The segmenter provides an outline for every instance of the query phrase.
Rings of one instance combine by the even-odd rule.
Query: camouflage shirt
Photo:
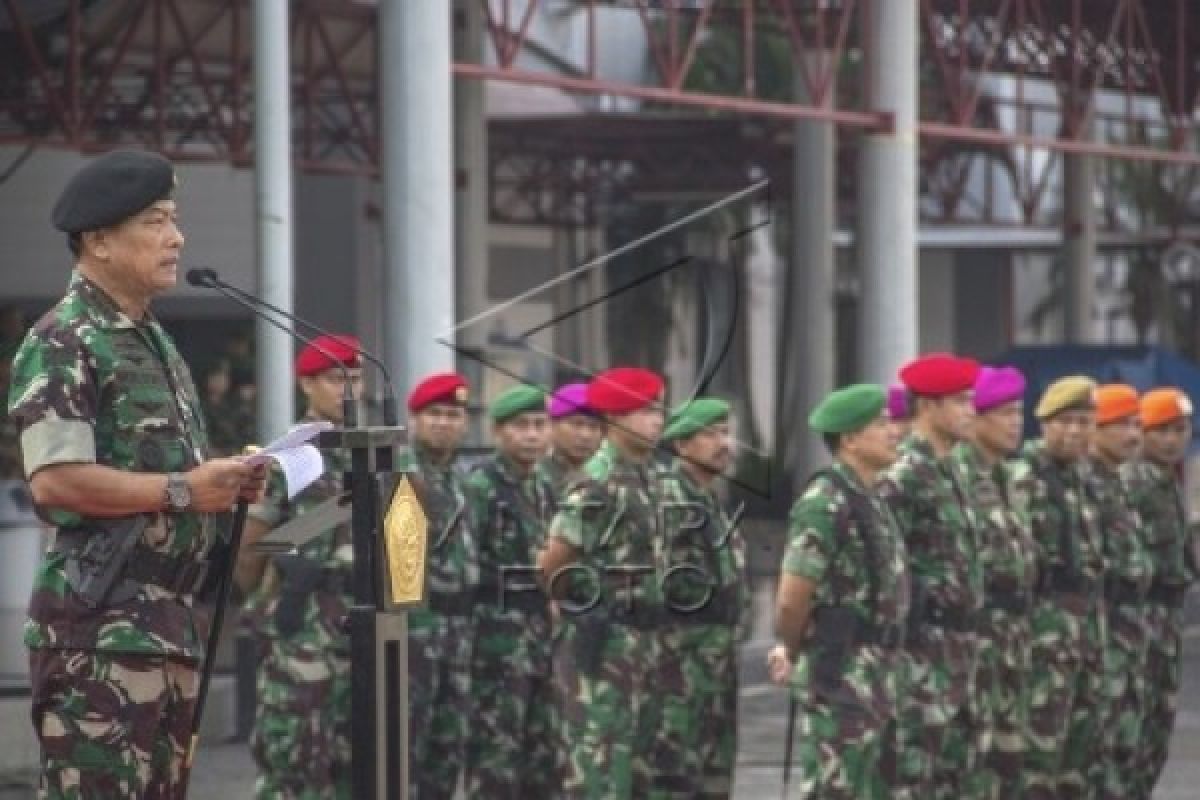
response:
[[[403,450],[397,460],[396,471],[412,473],[411,478],[419,493],[428,521],[428,564],[426,581],[429,595],[438,595],[465,601],[474,595],[480,582],[480,554],[475,522],[467,501],[464,478],[452,461],[446,465],[436,463],[427,449],[415,442],[410,449]]]
[[[19,440],[19,432],[16,421],[8,411],[7,401],[0,410],[0,480],[23,480],[24,476]],[[0,384],[0,397],[8,398],[10,388],[8,384]]]
[[[1105,562],[1110,636],[1126,649],[1135,650],[1144,646],[1143,610],[1141,602],[1153,581],[1153,562],[1144,539],[1145,531],[1131,505],[1129,495],[1119,471],[1094,458],[1085,466],[1085,478],[1090,503],[1094,504],[1098,528],[1102,533]]]
[[[571,467],[563,458],[552,452],[539,461],[537,469],[541,477],[549,483],[556,498],[561,497],[571,483],[585,476],[582,469]]]
[[[1179,483],[1170,470],[1148,461],[1142,460],[1123,465],[1122,476],[1128,488],[1130,503],[1137,515],[1153,565],[1154,580],[1172,588],[1185,587],[1197,578],[1197,571],[1190,554],[1191,536]]]
[[[1087,502],[1084,475],[1080,464],[1065,464],[1051,457],[1043,441],[1028,442],[1012,465],[1012,486],[1015,505],[1029,525],[1037,548],[1039,572],[1064,571],[1081,575],[1098,586],[1104,574],[1104,545],[1095,517],[1095,508]]]
[[[811,580],[817,587],[812,599],[814,619],[819,621],[823,612],[836,607],[851,609],[861,621],[879,628],[896,628],[903,625],[909,612],[910,576],[906,546],[894,516],[875,494],[868,490],[853,471],[838,461],[831,468],[841,481],[819,472],[793,507],[789,519],[788,542],[782,564],[783,573]],[[815,679],[814,666],[824,654],[821,641],[811,641],[805,645],[794,671],[793,684],[804,697],[830,699],[840,696],[882,718],[895,713],[896,693],[895,670],[899,649],[870,645],[854,648],[844,663],[841,680],[836,686],[821,686]],[[854,507],[870,509],[872,519],[867,524]],[[839,483],[850,487],[858,496],[852,499]]]
[[[573,588],[582,586],[581,570],[588,573],[588,591],[600,594],[605,609],[652,613],[661,607],[660,583],[662,542],[658,530],[666,473],[652,463],[636,463],[625,458],[607,440],[585,466],[586,478],[569,488],[551,524],[549,536],[559,538],[580,552],[580,561],[569,575]]]
[[[299,547],[297,552],[271,560],[262,581],[246,602],[246,622],[256,635],[275,640],[275,646],[313,655],[350,649],[344,621],[353,602],[353,546],[351,524],[347,522],[323,532]],[[349,465],[347,455],[324,453],[325,469],[320,478],[290,499],[282,470],[274,465],[263,501],[250,508],[249,515],[273,528],[283,525],[342,492],[342,478]],[[281,606],[299,603],[299,608],[286,609],[299,621],[294,633],[281,634],[277,622]],[[305,570],[312,579],[307,589],[300,590]],[[303,422],[318,421],[317,415],[304,416]],[[303,564],[295,566],[297,559],[304,559]]]
[[[544,543],[546,530],[554,511],[553,491],[550,485],[537,469],[523,477],[511,460],[501,454],[496,454],[472,470],[466,482],[466,491],[472,518],[478,522],[479,557],[481,579],[479,601],[498,611],[508,595],[503,587],[536,585],[532,574],[524,571],[535,569],[537,556]]]
[[[702,613],[719,616],[720,623],[741,630],[750,601],[746,577],[746,553],[744,540],[734,523],[721,507],[715,494],[695,482],[676,461],[664,477],[664,500],[661,516],[664,556],[663,591],[670,608],[686,612],[703,604],[714,604],[710,612],[706,607]]]
[[[64,298],[33,326],[15,357],[9,407],[20,433],[25,472],[29,476],[42,467],[64,463],[95,463],[126,471],[158,473],[188,470],[205,460],[207,439],[196,392],[188,369],[170,339],[152,315],[134,322],[96,285],[75,272]],[[28,647],[61,647],[197,657],[201,650],[192,616],[192,599],[149,584],[132,601],[92,610],[68,587],[65,554],[51,550],[38,569],[25,637]],[[140,545],[177,561],[205,559],[213,540],[213,515],[195,513],[153,514]],[[40,508],[43,518],[61,529],[99,524],[64,508]]]
[[[1031,533],[1012,505],[1010,478],[1005,463],[999,462],[989,467],[973,443],[962,442],[953,449],[950,462],[960,485],[972,504],[979,531],[979,557],[987,595],[995,597],[1002,595],[1030,598],[1035,587],[1037,567],[1035,547]]]

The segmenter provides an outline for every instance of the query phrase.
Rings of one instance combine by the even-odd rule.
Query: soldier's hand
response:
[[[778,644],[767,654],[767,666],[770,680],[778,686],[786,686],[792,670],[792,665],[785,645]]]
[[[243,483],[239,499],[248,503],[254,504],[262,501],[267,486],[268,464],[260,464],[250,468],[251,472],[247,481]]]
[[[218,458],[206,462],[188,472],[186,476],[191,492],[191,508],[196,511],[209,513],[227,511],[232,507],[239,497],[245,484],[250,481],[253,468],[246,465],[236,458]]]

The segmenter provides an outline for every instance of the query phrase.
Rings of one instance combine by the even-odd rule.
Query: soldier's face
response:
[[[1185,456],[1192,437],[1192,426],[1189,418],[1181,418],[1165,424],[1146,429],[1144,433],[1143,452],[1146,458],[1155,463],[1165,466],[1173,466],[1181,462]]]
[[[975,441],[982,447],[994,453],[1005,455],[1015,452],[1020,444],[1023,431],[1023,403],[1019,399],[992,408],[976,416],[973,427]]]
[[[339,425],[344,422],[344,415],[342,401],[344,395],[345,379],[340,369],[333,368],[313,376],[302,377],[299,382],[301,390],[305,395],[308,408],[318,416]],[[361,400],[363,392],[362,372],[360,368],[348,368],[351,385],[351,391],[356,403]]]
[[[1043,430],[1046,447],[1052,456],[1064,461],[1074,461],[1085,457],[1095,423],[1095,415],[1093,411],[1080,409],[1063,411],[1052,418],[1043,422]]]
[[[1131,460],[1137,456],[1142,443],[1142,432],[1139,418],[1135,415],[1131,415],[1096,427],[1093,436],[1093,448],[1107,459],[1120,463]]]
[[[613,418],[608,427],[608,434],[617,444],[627,450],[642,453],[649,452],[657,443],[664,427],[665,415],[661,403],[656,401],[653,405]]]
[[[457,449],[465,436],[467,427],[467,412],[462,406],[445,403],[435,403],[412,415],[410,421],[414,440],[435,452],[445,453]]]
[[[498,450],[509,458],[522,466],[531,467],[545,454],[549,439],[549,415],[544,412],[525,412],[494,426],[493,432]]]
[[[184,238],[178,226],[178,216],[175,201],[161,200],[117,225],[92,234],[85,247],[102,265],[107,277],[122,291],[136,296],[149,298],[171,289],[176,285],[179,260]]]
[[[676,450],[680,458],[712,474],[723,474],[732,466],[734,458],[733,440],[729,422],[718,422],[704,428],[676,445]]]
[[[900,440],[894,423],[884,413],[878,417],[858,432],[850,434],[846,437],[846,445],[851,453],[869,467],[876,470],[881,470],[891,465],[897,458],[897,446]]]
[[[599,419],[585,414],[573,414],[554,421],[552,425],[553,448],[573,463],[580,464],[589,459],[599,447],[604,435],[604,423]]]
[[[973,400],[973,391],[968,390],[939,398],[934,403],[934,424],[941,434],[950,439],[956,441],[964,439],[970,434],[975,415]]]

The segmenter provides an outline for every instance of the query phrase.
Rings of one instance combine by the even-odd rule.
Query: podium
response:
[[[349,519],[352,531],[354,600],[347,622],[351,648],[352,796],[358,799],[407,800],[409,793],[407,610],[425,604],[426,522],[418,500],[405,479],[395,480],[396,451],[407,442],[406,430],[399,425],[323,430],[317,445],[324,452],[348,456],[349,470],[343,475],[343,492],[264,536],[255,549],[272,555],[287,552]]]

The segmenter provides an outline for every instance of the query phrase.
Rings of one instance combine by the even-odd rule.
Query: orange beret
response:
[[[619,367],[602,372],[589,383],[587,393],[587,405],[600,414],[624,414],[639,410],[659,401],[664,388],[664,381],[658,374],[646,369],[627,367]]]
[[[1139,414],[1139,397],[1137,391],[1131,386],[1123,384],[1107,384],[1097,388],[1095,392],[1096,424],[1102,425],[1121,420]]]
[[[900,369],[899,377],[910,392],[919,395],[936,397],[954,394],[973,388],[979,372],[979,364],[972,359],[962,358],[946,353],[932,353],[913,360]]]
[[[1192,413],[1192,405],[1187,395],[1177,388],[1158,388],[1150,391],[1143,395],[1140,405],[1140,415],[1143,426],[1148,428],[1163,425],[1184,417],[1190,417]]]
[[[299,354],[295,363],[296,376],[303,377],[317,375],[329,369],[337,367],[339,362],[350,368],[360,367],[359,355],[360,343],[356,337],[345,335],[321,335],[312,340]]]
[[[421,381],[411,392],[407,401],[408,411],[417,412],[433,404],[439,403],[464,406],[468,403],[468,389],[466,381],[461,375],[452,372],[434,374]]]

